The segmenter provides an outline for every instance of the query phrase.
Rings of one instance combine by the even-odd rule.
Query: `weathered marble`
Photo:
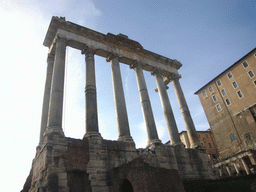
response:
[[[114,56],[115,55],[110,55],[107,59],[107,61],[110,61],[111,65],[112,76],[113,88],[114,97],[116,114],[119,139],[117,140],[129,141],[133,141],[132,137],[130,135],[130,130],[129,126],[128,117],[125,100],[122,81],[120,68],[119,61],[118,57]]]

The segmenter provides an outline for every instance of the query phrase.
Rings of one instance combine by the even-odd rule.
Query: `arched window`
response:
[[[122,183],[120,188],[120,192],[133,192],[133,188],[132,185],[129,180],[125,179],[122,181]]]
[[[236,136],[232,133],[231,132],[230,137],[231,141],[233,141],[237,140]]]

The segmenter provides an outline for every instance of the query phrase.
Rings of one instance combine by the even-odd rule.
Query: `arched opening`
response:
[[[121,184],[120,191],[121,192],[133,192],[133,188],[132,185],[129,180],[125,179],[124,179]]]

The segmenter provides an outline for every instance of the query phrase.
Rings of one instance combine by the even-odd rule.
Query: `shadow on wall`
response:
[[[124,179],[122,183],[120,188],[120,192],[133,192],[133,188],[132,185],[129,180],[125,179]]]
[[[184,186],[186,192],[227,192],[231,191],[242,192],[256,192],[256,174],[252,175],[249,175],[237,177],[233,177],[224,179],[216,180],[198,180],[188,181],[184,180],[183,182]]]

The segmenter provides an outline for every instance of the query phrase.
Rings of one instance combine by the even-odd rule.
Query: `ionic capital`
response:
[[[155,74],[160,73],[161,77],[162,75],[162,70],[161,70],[158,68],[153,68],[155,69],[151,71],[151,75],[157,75]]]
[[[142,65],[139,61],[135,60],[134,61],[130,66],[131,69],[133,69],[139,66],[142,67]]]
[[[111,53],[106,59],[107,62],[109,62],[113,59],[115,58],[119,59],[121,57],[116,54]]]
[[[82,49],[81,53],[82,55],[88,53],[92,53],[94,55],[96,53],[96,49],[90,48],[87,46],[86,46]]]

